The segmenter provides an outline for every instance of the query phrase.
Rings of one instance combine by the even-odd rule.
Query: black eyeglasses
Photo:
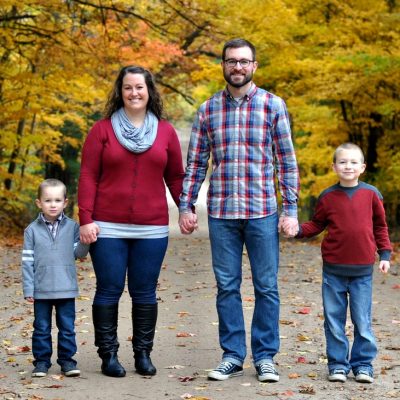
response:
[[[225,60],[224,63],[227,67],[232,68],[233,68],[239,63],[242,68],[247,68],[250,64],[254,62],[253,60],[241,59],[242,60],[231,59],[227,59],[229,60]]]

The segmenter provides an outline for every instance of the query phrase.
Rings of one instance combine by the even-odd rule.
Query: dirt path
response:
[[[256,379],[250,356],[246,359],[244,376],[223,382],[211,382],[206,379],[207,370],[213,367],[220,361],[221,353],[218,343],[214,277],[211,269],[208,239],[199,232],[193,237],[172,236],[159,283],[159,315],[153,360],[159,373],[153,378],[143,378],[134,372],[131,345],[130,299],[127,293],[122,297],[119,322],[120,358],[127,370],[127,377],[120,379],[104,377],[100,372],[100,363],[93,342],[93,331],[91,319],[91,303],[95,281],[90,262],[79,264],[81,296],[77,302],[77,322],[76,327],[79,351],[77,358],[82,374],[81,378],[63,378],[57,365],[53,365],[47,378],[31,380],[31,355],[32,307],[23,301],[20,280],[20,246],[0,247],[0,311],[0,399],[133,399],[177,400],[182,399],[222,400],[231,399],[339,399],[344,400],[400,398],[400,280],[397,266],[393,264],[392,273],[385,277],[375,273],[373,324],[380,351],[375,364],[376,381],[373,385],[357,384],[352,377],[344,384],[330,383],[326,380],[326,368],[320,288],[320,258],[318,245],[283,241],[281,248],[281,265],[279,278],[281,301],[281,351],[276,358],[281,376],[280,382],[275,384],[260,384]],[[244,312],[248,329],[250,325],[254,301],[249,268],[246,260],[242,289]]]

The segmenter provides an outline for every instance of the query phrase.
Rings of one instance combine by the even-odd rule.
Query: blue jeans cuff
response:
[[[262,364],[269,363],[274,365],[274,363],[273,359],[269,358],[265,358],[257,361],[254,361],[254,366],[258,366]]]
[[[238,366],[241,367],[243,366],[243,361],[237,359],[232,357],[224,357],[222,360],[222,362],[229,362],[233,363],[233,364]]]

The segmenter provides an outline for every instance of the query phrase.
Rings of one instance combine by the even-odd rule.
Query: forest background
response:
[[[333,149],[340,143],[350,141],[357,143],[365,151],[367,167],[363,180],[377,186],[383,195],[392,237],[399,239],[400,203],[400,136],[399,125],[400,103],[400,6],[397,0],[249,0],[237,3],[225,0],[24,0],[0,0],[0,225],[5,228],[15,227],[19,230],[36,215],[33,201],[38,183],[44,178],[55,177],[64,181],[68,187],[72,213],[76,208],[76,192],[82,144],[89,129],[101,115],[109,91],[121,65],[136,64],[149,68],[154,74],[162,94],[169,120],[180,130],[188,131],[198,105],[216,91],[224,87],[220,55],[224,41],[237,37],[245,37],[256,45],[259,67],[254,78],[257,85],[282,97],[286,102],[291,116],[293,135],[301,176],[301,192],[300,207],[302,216],[308,219],[320,191],[336,181],[331,169]]]

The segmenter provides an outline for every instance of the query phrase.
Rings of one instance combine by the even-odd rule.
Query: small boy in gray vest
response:
[[[64,183],[56,179],[45,179],[38,188],[38,197],[35,202],[42,212],[24,231],[24,242],[22,256],[22,273],[24,298],[34,305],[34,317],[32,341],[32,351],[34,356],[32,377],[45,377],[51,365],[52,347],[51,327],[52,323],[52,311],[54,306],[56,314],[56,323],[58,330],[57,362],[61,367],[62,373],[69,377],[80,376],[80,371],[73,357],[77,350],[74,325],[75,321],[75,299],[78,295],[78,289],[75,259],[86,257],[90,246],[79,243],[79,225],[63,213],[68,201]]]

